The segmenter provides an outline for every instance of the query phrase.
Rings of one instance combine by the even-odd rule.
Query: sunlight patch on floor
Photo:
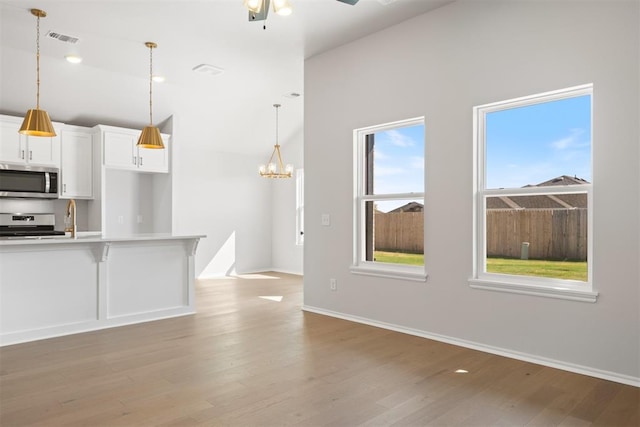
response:
[[[259,298],[268,300],[277,302],[281,302],[283,298],[283,296],[259,296]]]

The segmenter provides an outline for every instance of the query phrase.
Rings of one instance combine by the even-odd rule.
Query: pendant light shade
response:
[[[139,147],[155,149],[163,149],[164,147],[163,141],[160,132],[158,128],[153,126],[144,127],[140,136],[137,144]]]
[[[56,134],[48,114],[45,110],[37,109],[30,109],[26,114],[22,124],[19,130],[19,133],[31,136],[50,137],[56,136]]]
[[[28,111],[19,130],[19,133],[31,136],[48,137],[56,136],[56,134],[48,114],[45,110],[40,110],[39,103],[40,94],[39,90],[40,86],[40,47],[39,43],[40,29],[40,18],[46,17],[46,12],[38,9],[31,9],[31,13],[37,17],[36,50],[36,62],[37,68],[36,72],[37,76],[36,83],[37,87],[36,108]]]
[[[150,61],[149,84],[149,94],[150,124],[144,128],[138,140],[137,145],[139,147],[150,149],[165,149],[159,129],[153,125],[152,108],[152,96],[153,74],[153,49],[157,48],[157,44],[153,42],[146,42],[145,45],[150,49]]]

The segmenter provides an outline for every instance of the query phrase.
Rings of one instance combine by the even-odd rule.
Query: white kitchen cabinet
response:
[[[136,147],[140,131],[121,128],[117,128],[104,126],[98,126],[101,130],[101,134],[104,158],[104,166],[109,168],[124,169],[146,172],[167,173],[169,169],[169,135],[161,135],[166,149],[148,149]]]
[[[61,173],[60,198],[70,198],[89,199],[93,198],[93,154],[92,133],[91,129],[72,126],[67,126],[61,130]]]
[[[58,126],[54,126],[59,136],[53,137],[36,137],[19,134],[18,131],[22,122],[22,118],[7,116],[0,116],[0,162],[26,165],[59,167],[60,163],[60,140]]]

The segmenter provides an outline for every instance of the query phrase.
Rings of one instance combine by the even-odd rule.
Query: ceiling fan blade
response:
[[[355,5],[359,0],[338,0],[338,1],[351,5]]]

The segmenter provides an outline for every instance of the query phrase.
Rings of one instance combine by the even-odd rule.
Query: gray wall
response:
[[[305,137],[306,221],[304,307],[407,331],[640,385],[639,204],[639,28],[640,4],[636,1],[460,1],[305,61]],[[467,283],[472,274],[472,202],[473,180],[472,106],[573,86],[592,82],[594,86],[593,154],[594,208],[593,286],[601,295],[595,304],[471,289]],[[353,275],[348,271],[352,260],[352,229],[353,129],[424,115],[426,125],[425,256],[429,279],[424,283]],[[320,226],[321,213],[331,213],[331,227]],[[338,292],[329,291],[330,277],[338,278]]]

